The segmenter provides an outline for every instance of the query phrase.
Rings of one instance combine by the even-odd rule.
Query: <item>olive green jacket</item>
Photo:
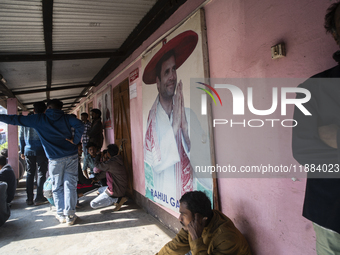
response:
[[[213,210],[213,216],[209,224],[204,229],[201,237],[195,240],[192,240],[190,234],[182,228],[175,238],[164,246],[157,255],[163,255],[170,254],[172,255],[187,254],[191,249],[192,255],[203,255],[207,254],[222,255],[251,255],[249,246],[246,240],[239,230],[234,225],[230,219],[222,213],[216,210]]]

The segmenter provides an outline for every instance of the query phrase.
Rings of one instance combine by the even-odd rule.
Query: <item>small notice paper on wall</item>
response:
[[[137,97],[137,90],[136,83],[133,83],[133,84],[129,86],[129,88],[130,100],[136,97]]]

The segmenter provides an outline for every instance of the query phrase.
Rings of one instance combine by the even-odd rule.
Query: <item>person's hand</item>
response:
[[[91,182],[91,184],[97,183],[101,180],[98,180],[95,178],[93,178]]]
[[[24,161],[25,159],[25,155],[23,154],[21,154],[21,157]]]
[[[88,179],[89,179],[88,173],[87,170],[83,170],[82,172],[85,178]]]
[[[320,139],[329,146],[333,148],[337,149],[337,132],[339,128],[336,124],[330,124],[332,125],[322,126],[318,127],[318,131]]]
[[[71,139],[66,139],[68,138],[64,139],[71,143],[74,144],[73,140],[73,136]]]
[[[207,217],[202,217],[200,214],[196,213],[193,220],[189,223],[187,227],[188,231],[191,236],[192,240],[195,240],[201,237],[203,231],[207,223]]]

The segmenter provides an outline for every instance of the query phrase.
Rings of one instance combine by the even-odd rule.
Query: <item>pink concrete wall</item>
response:
[[[143,130],[142,107],[142,88],[140,55],[156,40],[170,29],[188,16],[188,15],[205,1],[201,0],[192,0],[184,4],[178,11],[177,11],[153,34],[146,40],[144,42],[133,54],[110,75],[103,81],[101,85],[96,88],[96,91],[100,90],[105,86],[112,85],[113,88],[125,79],[128,78],[129,74],[138,67],[139,69],[139,78],[135,81],[137,84],[137,92],[138,96],[130,101],[131,134],[132,135],[131,139],[134,179],[134,189],[138,192],[144,195],[145,193],[145,185],[143,149],[143,135],[142,130]],[[165,209],[176,216],[177,218],[177,214],[169,210]],[[112,140],[113,133],[108,136]],[[130,66],[126,68],[129,64]]]
[[[325,34],[323,27],[323,19],[326,9],[333,1],[305,0],[289,0],[285,1],[273,0],[254,1],[236,0],[212,0],[205,6],[210,68],[210,76],[218,78],[231,77],[235,78],[244,77],[296,77],[301,78],[310,76],[335,65],[331,57],[332,53],[338,49],[330,36]],[[303,254],[307,255],[315,254],[315,240],[312,224],[301,216],[305,186],[305,179],[294,182],[290,179],[229,179],[219,178],[218,180],[222,211],[231,218],[249,241],[254,254],[271,254],[280,255]],[[274,164],[285,162],[287,164],[297,164],[291,154],[291,131],[279,127],[246,134],[238,130],[227,132],[221,128],[215,129],[215,141],[216,163],[220,165],[237,164],[244,162],[249,165],[268,160]],[[122,81],[136,68],[141,68],[140,55],[152,43],[187,16],[205,1],[199,0],[189,0],[149,38],[95,90],[97,91],[104,86],[116,86]],[[130,100],[130,108],[134,179],[134,189],[140,193],[145,195],[143,160],[142,82],[140,77],[136,80],[138,97]],[[281,41],[286,42],[287,58],[272,61],[270,47]],[[212,109],[214,116],[221,114],[223,109],[216,107]],[[262,95],[255,95],[254,100],[260,100]],[[107,137],[112,140],[113,132]]]
[[[11,141],[8,144],[8,162],[11,166],[14,171],[15,175],[18,180],[19,177],[19,161],[18,154],[19,150],[18,145],[19,141],[18,140],[18,126],[8,125],[8,134],[7,141]],[[8,98],[7,101],[7,114],[17,114],[17,99],[15,98]]]
[[[302,0],[275,1],[271,0],[258,1],[230,0],[232,1],[214,0],[205,6],[209,53],[210,69],[210,76],[217,78],[231,77],[235,78],[244,77],[307,77],[336,65],[331,54],[338,49],[331,36],[325,34],[323,27],[325,11],[332,1]],[[255,254],[273,254],[280,255],[303,254],[307,255],[315,254],[315,235],[311,222],[301,217],[305,186],[305,179],[295,182],[290,179],[231,179],[219,178],[218,183],[222,207],[222,211],[230,217],[247,238]],[[255,165],[261,162],[270,162],[277,165],[282,164],[297,164],[291,154],[291,130],[283,130],[279,127],[275,128],[266,128],[246,133],[240,129],[229,129],[219,127],[215,130],[215,141],[216,163],[220,165],[237,165],[242,162],[247,165]],[[282,41],[286,43],[287,57],[272,61],[270,47]],[[223,116],[224,109],[216,107],[212,109],[214,116]],[[263,100],[263,94],[259,94],[253,98],[259,101]],[[222,93],[222,98],[227,93]],[[265,88],[256,88],[261,90]]]
[[[143,126],[142,113],[142,88],[141,73],[138,78],[133,82],[137,84],[137,97],[130,100],[130,110],[131,132],[131,139],[133,166],[133,170],[134,174],[133,179],[133,185],[135,190],[142,194],[145,194],[145,180],[144,175],[143,152],[143,134],[144,133],[140,132]],[[107,80],[108,84],[104,86],[106,87],[111,86],[111,89],[118,85],[127,78],[128,78],[130,73],[137,68],[141,69],[140,62],[138,60],[135,64],[128,68],[123,72],[118,75],[111,74],[109,79]],[[105,139],[105,144],[114,143],[114,134],[113,129],[109,130],[106,130]],[[99,86],[97,91],[103,87],[103,86]],[[112,106],[113,104],[113,98],[112,100]]]

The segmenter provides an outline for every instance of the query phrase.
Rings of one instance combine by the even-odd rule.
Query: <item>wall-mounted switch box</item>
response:
[[[281,43],[271,47],[271,49],[272,59],[276,59],[281,58],[286,56],[285,45],[284,43]]]

